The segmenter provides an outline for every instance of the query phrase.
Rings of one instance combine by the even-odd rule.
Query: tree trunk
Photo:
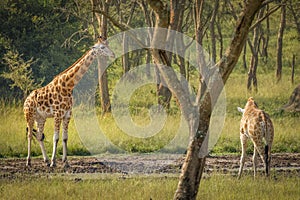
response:
[[[243,67],[246,71],[247,69],[247,62],[246,58],[247,52],[247,44],[244,45],[244,46],[242,58],[243,62]]]
[[[128,72],[130,70],[129,61],[128,43],[127,37],[128,37],[126,33],[124,33],[123,36],[123,46],[122,44],[123,51],[122,62],[123,68],[123,72],[124,74]],[[125,53],[126,52],[128,53]]]
[[[276,64],[277,68],[276,73],[277,82],[279,82],[281,80],[282,72],[282,51],[283,39],[283,35],[285,27],[286,15],[286,7],[284,3],[281,7],[281,17],[280,26],[278,31],[277,44],[277,57]]]
[[[123,35],[123,46],[122,44],[123,51],[122,62],[123,68],[123,72],[124,74],[128,72],[130,69],[129,55],[128,48],[129,47],[128,40],[127,38],[129,37],[125,32]],[[126,24],[127,26],[130,25],[131,22],[133,17],[134,12],[136,8],[137,3],[135,2],[133,2],[131,8],[130,16],[129,16],[127,21]],[[121,21],[123,21],[123,17],[121,17]],[[121,13],[120,11],[119,13]],[[125,53],[126,52],[128,53]]]
[[[218,39],[220,44],[219,51],[219,58],[222,58],[223,56],[223,37],[221,28],[220,15],[218,18],[217,27],[218,35]]]
[[[150,6],[154,11],[156,15],[156,20],[155,27],[165,28],[168,29],[169,25],[169,13],[167,9],[164,5],[162,1],[158,0],[152,0],[154,1],[147,0],[147,1]],[[168,87],[166,87],[165,81],[163,77],[162,78],[161,73],[162,72],[158,71],[157,76],[157,84],[158,104],[160,105],[167,109],[169,109],[170,105],[170,102],[172,94]],[[151,51],[153,58],[154,61],[156,65],[162,64],[167,66],[171,66],[168,56],[162,58],[158,50],[156,49],[152,49]],[[167,32],[165,33],[154,31],[153,38],[152,37],[153,44],[156,44],[156,47],[161,46],[166,43]],[[165,50],[164,53],[165,55]]]
[[[289,102],[281,108],[285,111],[290,112],[300,112],[300,83],[294,90],[292,94],[289,99]]]
[[[291,1],[287,1],[288,5],[288,8],[293,17],[294,21],[295,22],[298,34],[298,39],[300,39],[300,26],[299,11],[297,13],[297,6],[298,2],[296,0],[294,5],[293,3],[295,2]]]
[[[252,83],[254,87],[254,91],[257,92],[257,82],[256,73],[258,62],[258,54],[255,47],[252,44],[248,38],[248,43],[251,50],[252,54],[249,67],[248,76],[247,87],[248,91],[252,91]],[[254,34],[253,39],[254,41],[258,39],[256,34]],[[255,42],[254,43],[255,45]]]
[[[205,57],[204,53],[202,50],[202,41],[204,32],[203,31],[204,24],[202,20],[202,15],[204,3],[204,0],[196,0],[195,5],[195,9],[194,13],[195,13],[194,19],[195,25],[195,39],[198,45],[196,45],[197,53],[198,51],[197,57],[197,61],[200,74],[200,76],[199,80],[201,84],[199,84],[198,93],[202,94],[206,89],[207,78],[206,76],[208,73],[206,68]]]
[[[291,66],[292,70],[291,71],[291,83],[294,84],[294,80],[295,66],[295,58],[296,58],[295,54],[293,54]]]
[[[263,37],[262,50],[262,55],[264,58],[266,64],[268,60],[268,53],[269,39],[271,34],[270,31],[270,20],[268,16],[266,19],[266,26],[265,37]],[[266,5],[266,9],[268,13],[270,11],[269,6],[270,5]]]
[[[100,96],[102,112],[103,114],[111,111],[111,107],[109,95],[108,81],[106,69],[105,68],[101,66],[106,66],[107,58],[103,57],[101,59],[97,59],[98,65],[98,73]],[[102,15],[101,17],[99,13],[95,13],[98,22],[99,28],[99,32],[102,38],[107,38],[107,20],[106,16]],[[92,0],[94,1],[94,5],[102,6],[102,10],[107,13],[108,13],[109,6],[105,0],[102,0],[101,4],[98,3],[97,0]]]
[[[170,29],[168,30],[176,30],[174,31],[182,32],[182,27],[184,15],[185,7],[185,1],[187,0],[171,0],[170,3]],[[186,72],[184,59],[180,56],[178,56],[178,60],[179,60],[178,64],[180,69],[180,72],[183,77],[186,77]],[[170,31],[167,38],[167,44],[173,45],[174,43],[174,36],[175,36],[174,32]],[[181,36],[180,40],[176,41],[180,47],[184,47],[184,43],[182,35]],[[170,63],[172,63],[172,53],[170,52],[171,53],[167,53]],[[179,55],[184,55],[185,53],[185,47],[177,51],[181,51]]]
[[[259,39],[262,32],[261,30],[262,28],[260,23],[255,26],[254,30],[252,44],[248,38],[248,43],[251,50],[252,55],[250,61],[249,69],[248,74],[247,89],[250,91],[252,91],[252,85],[253,87],[255,92],[257,92],[258,88],[256,73],[258,64],[258,55],[260,43],[260,41]],[[263,15],[264,11],[264,9],[261,9],[258,14],[258,19],[261,19]]]
[[[217,62],[216,61],[216,41],[215,26],[214,28],[215,24],[216,18],[219,6],[219,0],[216,0],[215,3],[212,16],[211,17],[209,29],[210,30],[211,44],[212,47],[211,56],[213,63]]]
[[[198,111],[200,115],[199,122],[193,122],[193,118],[189,119],[190,132],[196,131],[193,134],[194,136],[189,144],[188,150],[185,161],[183,165],[178,186],[175,194],[174,199],[196,199],[197,194],[205,161],[205,157],[203,158],[199,157],[201,147],[208,130],[212,108],[216,100],[222,89],[222,87],[218,87],[218,85],[214,85],[214,81],[212,81],[213,94],[206,90],[203,94],[199,103],[199,109]],[[258,11],[263,1],[253,0],[246,1],[246,3],[237,23],[233,38],[223,58],[216,65],[220,73],[225,84],[235,65],[237,62],[246,40],[248,32],[256,12]],[[179,100],[181,93],[177,87],[176,90],[172,91]],[[168,78],[167,84],[173,85]],[[193,124],[197,124],[197,129],[193,128]],[[214,99],[209,98],[212,94],[216,98]],[[180,101],[181,105],[189,102]],[[183,108],[187,105],[183,105],[181,107]],[[165,70],[160,68],[161,71]]]

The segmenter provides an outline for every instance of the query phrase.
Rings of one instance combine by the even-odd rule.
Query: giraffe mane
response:
[[[63,74],[64,74],[74,67],[75,65],[79,63],[80,60],[82,60],[82,58],[86,56],[90,51],[93,51],[91,49],[89,50],[83,55],[75,62],[70,66],[63,71],[59,73],[59,74],[55,76],[55,78]]]

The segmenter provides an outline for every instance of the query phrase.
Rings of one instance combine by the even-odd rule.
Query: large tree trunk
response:
[[[190,127],[190,131],[196,131],[192,133],[194,136],[189,145],[185,161],[183,165],[177,190],[173,199],[196,199],[197,194],[205,162],[199,155],[204,139],[208,132],[208,130],[212,108],[218,96],[221,92],[222,88],[217,85],[214,85],[214,81],[212,81],[212,91],[206,90],[200,99],[198,113],[200,113],[199,123],[195,122],[193,118],[188,118]],[[233,38],[223,58],[216,65],[225,84],[234,67],[237,62],[246,40],[248,32],[256,12],[258,11],[263,1],[253,0],[246,1],[246,3],[237,23]],[[177,87],[173,92],[179,100],[182,93]],[[172,81],[168,81],[173,79],[166,79],[168,85],[172,85]],[[179,102],[184,104],[189,102],[181,101]],[[182,105],[182,108],[192,105]],[[197,128],[192,127],[197,123]],[[214,99],[209,98],[213,94]],[[161,72],[165,70],[160,67]],[[168,74],[164,73],[162,74],[166,75]]]
[[[283,39],[284,27],[285,29],[286,7],[284,3],[281,8],[281,17],[280,26],[278,31],[277,44],[277,58],[276,63],[277,67],[276,74],[277,81],[278,83],[281,79],[282,73],[282,51]]]

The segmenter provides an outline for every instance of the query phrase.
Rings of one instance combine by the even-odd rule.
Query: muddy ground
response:
[[[69,157],[69,161],[70,167],[64,168],[60,159],[57,163],[57,167],[53,168],[47,167],[40,157],[32,159],[32,166],[29,168],[25,166],[26,162],[26,158],[20,158],[0,159],[0,178],[9,178],[16,177],[23,174],[40,174],[63,173],[67,174],[86,173],[103,173],[110,174],[117,173],[125,175],[135,174],[139,175],[152,174],[179,174],[181,166],[184,160],[184,155],[174,154],[128,154],[124,155],[112,154],[103,155],[91,157]],[[271,166],[273,172],[280,173],[285,173],[295,175],[300,177],[300,153],[295,153],[291,154],[287,153],[283,153],[279,154],[273,154]],[[207,174],[217,171],[218,172],[228,174],[237,174],[239,163],[239,156],[235,155],[225,155],[221,156],[210,156],[207,158],[205,172]],[[249,155],[246,160],[245,169],[246,173],[251,173],[252,167],[251,156]],[[259,166],[262,171],[262,162]]]

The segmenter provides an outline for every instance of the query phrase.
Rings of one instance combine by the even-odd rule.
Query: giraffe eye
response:
[[[103,49],[106,47],[104,46],[99,47],[102,49]]]

